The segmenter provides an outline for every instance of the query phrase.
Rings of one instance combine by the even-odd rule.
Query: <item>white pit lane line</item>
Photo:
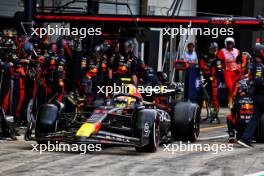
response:
[[[223,138],[227,138],[229,136],[227,135],[218,135],[220,136],[206,137],[202,138],[198,138],[198,142],[199,141],[211,140]]]
[[[245,176],[264,176],[264,171],[261,171],[256,173],[244,175]]]

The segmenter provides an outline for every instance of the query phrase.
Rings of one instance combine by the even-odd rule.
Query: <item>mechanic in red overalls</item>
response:
[[[7,70],[5,71],[9,74],[8,75],[4,75],[9,77],[7,83],[6,81],[4,85],[2,85],[7,87],[3,95],[3,98],[1,98],[1,105],[3,108],[5,113],[12,115],[15,117],[16,125],[21,125],[23,118],[22,120],[21,114],[23,110],[23,104],[25,101],[26,90],[25,85],[25,81],[28,70],[28,67],[29,61],[31,57],[33,45],[32,44],[27,37],[23,43],[20,47],[21,51],[19,51],[20,55],[18,58],[17,55],[12,56],[10,55],[8,60],[12,61],[12,66]]]
[[[241,75],[241,65],[236,62],[237,58],[237,57],[240,53],[240,51],[238,49],[234,48],[235,44],[235,42],[234,38],[230,37],[227,37],[225,40],[225,48],[221,49],[218,55],[218,56],[222,63],[223,67],[223,72],[225,81],[228,91],[228,105],[231,109],[232,108],[233,102],[232,91],[235,83],[237,82]]]
[[[203,56],[199,58],[199,67],[204,78],[208,84],[207,84],[206,88],[212,100],[213,106],[213,111],[215,116],[213,120],[218,120],[219,105],[218,96],[218,87],[217,74],[219,70],[219,58],[217,57],[218,51],[218,45],[216,42],[212,42],[208,44],[206,52],[206,55]],[[202,98],[199,102],[199,106],[202,107]]]

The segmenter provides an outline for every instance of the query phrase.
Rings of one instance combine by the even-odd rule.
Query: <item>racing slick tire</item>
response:
[[[259,120],[258,123],[258,124],[255,135],[255,138],[258,143],[264,143],[264,113]]]
[[[200,131],[200,113],[201,113],[199,108],[197,104],[186,102],[180,102],[175,105],[172,120],[172,130],[171,128],[173,138],[176,140],[181,141],[188,141],[192,142],[196,141],[199,135]]]
[[[153,119],[154,121],[150,129],[150,132],[148,138],[148,144],[142,147],[135,147],[136,151],[141,152],[147,152],[151,153],[156,152],[159,146],[160,142],[160,119],[155,117],[154,115],[156,115],[153,113],[145,112],[145,114],[144,111],[137,117],[141,119],[147,117],[144,115],[148,115],[148,117],[151,113],[153,115]]]
[[[36,124],[35,133],[37,143],[42,144],[46,144],[49,142],[45,140],[41,140],[41,138],[46,136],[47,134],[51,133],[56,132],[58,119],[58,108],[56,105],[52,104],[45,104],[41,106],[37,114],[36,120]]]

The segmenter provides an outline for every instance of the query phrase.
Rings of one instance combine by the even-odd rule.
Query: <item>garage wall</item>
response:
[[[13,18],[16,12],[19,11],[23,11],[24,8],[21,6],[23,5],[21,1],[22,0],[1,0],[0,3],[0,17],[3,18]]]
[[[151,15],[162,15],[166,16],[167,15],[166,11],[170,8],[173,1],[174,0],[168,0],[164,1],[158,0],[148,0],[148,4],[149,8],[148,9],[148,13]],[[183,0],[183,1],[179,15],[182,16],[196,16],[196,8],[197,0]]]
[[[119,15],[129,15],[131,14],[129,10],[126,6],[122,5],[115,6],[117,5],[114,4],[109,4],[99,3],[99,14],[115,14],[117,13]],[[139,13],[139,8],[140,0],[117,0],[118,1],[117,2],[130,4],[129,5],[133,15],[138,15]],[[83,8],[75,11],[85,12],[87,8],[87,2],[76,2],[71,4],[67,7],[74,7]],[[66,3],[72,1],[70,0],[53,0],[53,5],[62,5]],[[101,2],[108,2],[115,3],[116,1],[116,0],[104,0]]]
[[[119,5],[117,6],[113,4],[106,4],[100,3],[99,8],[99,14],[115,14],[117,13],[119,15],[131,15],[130,11],[129,10],[126,6],[122,5]],[[118,0],[116,1],[121,3],[125,3],[129,4],[129,6],[131,10],[133,15],[139,15],[139,10],[140,0]],[[116,2],[115,0],[110,0],[107,2]]]
[[[72,9],[64,10],[64,12],[75,11],[76,13],[80,12],[78,13],[85,13],[87,9],[87,2],[75,2],[70,4],[69,3],[68,7],[81,8],[79,9]],[[69,2],[73,1],[71,0],[53,0],[52,5],[56,7],[57,6],[62,6]],[[46,1],[48,0],[44,0],[44,2]]]
[[[169,8],[170,8],[173,1],[173,0],[162,1],[158,0],[149,0],[148,3],[148,14],[151,15],[156,15],[167,16],[167,12]],[[166,59],[170,60],[174,59],[176,57],[178,46],[179,48],[180,53],[180,57],[183,52],[184,45],[186,38],[186,36],[177,36],[176,38],[170,39],[171,46],[170,44],[169,50],[170,56]],[[179,14],[179,16],[196,16],[197,8],[197,0],[183,0],[181,8]],[[159,57],[154,59],[158,59],[158,69],[160,69],[163,58],[163,53],[161,54],[159,53]],[[189,42],[195,42],[196,38],[196,36],[189,36],[188,41]],[[160,52],[164,51],[163,47],[165,46],[164,41],[160,43],[160,48],[162,48],[159,52]],[[163,40],[162,35],[159,40]],[[170,11],[169,16],[171,13]]]

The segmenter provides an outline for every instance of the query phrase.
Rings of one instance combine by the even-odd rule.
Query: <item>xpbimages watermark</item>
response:
[[[182,35],[198,35],[202,36],[203,35],[208,36],[212,36],[212,38],[218,38],[220,34],[220,36],[230,36],[234,35],[234,29],[232,28],[191,28],[189,25],[188,28],[184,28],[181,24],[179,28],[163,28],[163,35],[170,35],[173,39],[175,36]]]
[[[217,154],[220,152],[224,152],[228,151],[230,152],[234,150],[233,145],[234,144],[207,144],[193,143],[187,142],[189,143],[183,143],[181,140],[178,145],[178,143],[172,144],[163,144],[163,148],[164,147],[163,151],[168,152],[172,153],[170,154],[174,154],[177,152],[213,152],[213,154]]]
[[[102,149],[101,144],[73,144],[59,143],[57,140],[55,143],[51,143],[49,140],[47,144],[31,144],[32,148],[33,147],[31,151],[35,151],[40,153],[41,154],[44,152],[78,152],[81,154],[85,154],[88,152],[98,152],[102,151]]]
[[[47,25],[47,27],[33,28],[31,28],[31,35],[37,35],[41,38],[42,38],[47,35],[50,36],[56,35],[57,36],[80,36],[81,39],[88,37],[86,36],[97,35],[102,35],[102,29],[100,28],[70,28],[56,25],[54,26]]]
[[[136,87],[130,86],[125,85],[127,84],[118,85],[115,83],[114,82],[113,86],[97,86],[98,91],[96,92],[99,94],[104,94],[107,96],[113,94],[120,94],[118,93],[128,94],[132,92],[133,94],[135,93],[144,94],[147,96],[151,96],[154,94],[165,94],[175,90],[168,89],[168,87],[166,86],[156,86],[140,85],[135,88]],[[175,83],[178,85],[183,85],[183,83]]]

